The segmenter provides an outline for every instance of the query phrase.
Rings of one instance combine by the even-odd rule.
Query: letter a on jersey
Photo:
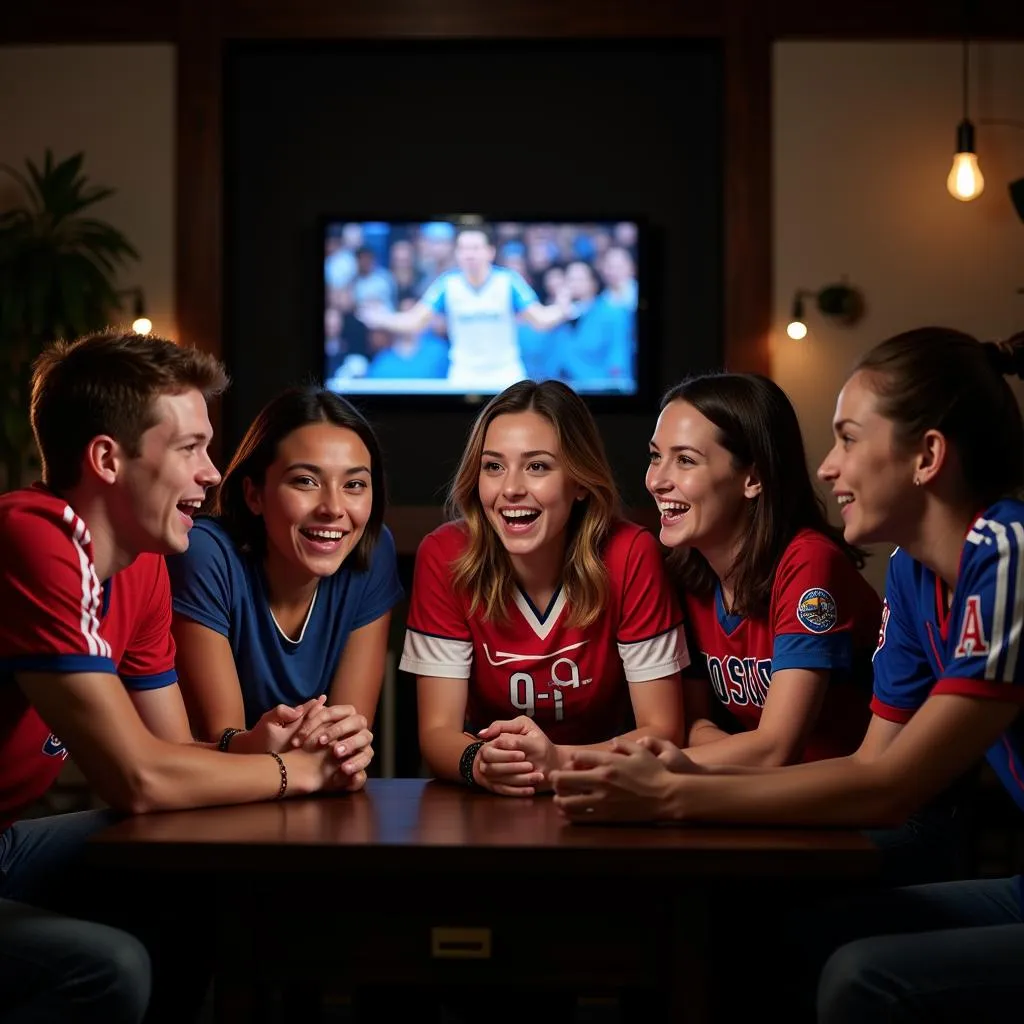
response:
[[[982,655],[989,653],[989,647],[984,634],[980,599],[980,595],[971,595],[967,597],[958,644],[954,655],[958,658]]]

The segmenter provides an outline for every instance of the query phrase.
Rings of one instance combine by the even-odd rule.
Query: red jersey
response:
[[[725,612],[720,587],[711,598],[684,597],[690,647],[705,668],[713,693],[744,731],[757,728],[774,672],[795,668],[830,671],[825,700],[800,759],[805,761],[848,755],[861,744],[869,719],[872,682],[871,657],[877,642],[881,613],[880,598],[837,544],[823,534],[806,528],[798,532],[783,553],[776,570],[767,615],[756,617],[733,616]]]
[[[450,567],[466,546],[466,535],[460,523],[445,524],[423,539],[417,554],[401,669],[415,675],[469,680],[465,729],[473,733],[495,721],[528,714],[555,744],[585,744],[603,741],[634,727],[628,686],[674,675],[689,663],[679,606],[664,571],[657,542],[649,532],[631,523],[615,524],[602,552],[609,579],[608,601],[598,619],[588,627],[568,627],[569,609],[561,586],[545,611],[538,610],[518,586],[506,619],[486,621],[479,608],[471,615],[469,595],[452,590]]]
[[[4,610],[0,622],[0,830],[16,818],[21,809],[43,795],[58,775],[68,752],[24,696],[15,679],[15,673],[64,673],[97,672],[119,676],[126,687],[140,689],[156,688],[176,682],[173,642],[170,633],[171,612],[169,584],[164,559],[154,554],[142,554],[128,567],[101,584],[94,570],[90,532],[66,501],[39,485],[0,496],[0,607]]]

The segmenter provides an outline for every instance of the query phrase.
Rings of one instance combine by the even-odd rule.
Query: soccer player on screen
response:
[[[357,314],[369,328],[411,333],[423,331],[436,313],[446,317],[450,349],[449,381],[470,390],[497,391],[527,376],[518,346],[517,321],[519,317],[538,330],[550,330],[571,317],[571,304],[567,296],[552,305],[543,305],[532,287],[515,271],[494,265],[496,251],[485,229],[478,227],[464,227],[458,232],[455,249],[456,268],[439,275],[412,309],[395,314],[377,306],[367,306]]]

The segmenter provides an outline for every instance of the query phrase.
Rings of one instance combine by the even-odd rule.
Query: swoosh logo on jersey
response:
[[[518,654],[510,652],[496,651],[492,654],[487,644],[483,645],[485,654],[490,664],[495,667],[500,667],[517,661],[538,662],[555,658],[571,651],[577,650],[590,641],[584,640],[555,651],[537,655],[523,654]]]

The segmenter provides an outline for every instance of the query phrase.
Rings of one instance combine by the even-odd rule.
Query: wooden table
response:
[[[670,1020],[709,1020],[707,973],[709,911],[716,885],[791,880],[842,880],[868,876],[880,866],[878,850],[856,831],[648,826],[581,826],[564,824],[549,798],[507,799],[434,780],[373,780],[357,795],[146,815],[125,820],[93,838],[89,855],[99,864],[145,872],[197,872],[221,874],[232,892],[206,918],[223,932],[220,981],[241,980],[243,985],[225,985],[219,1018],[251,1019],[259,978],[306,974],[315,963],[334,978],[369,984],[544,986],[648,987],[665,992]]]

